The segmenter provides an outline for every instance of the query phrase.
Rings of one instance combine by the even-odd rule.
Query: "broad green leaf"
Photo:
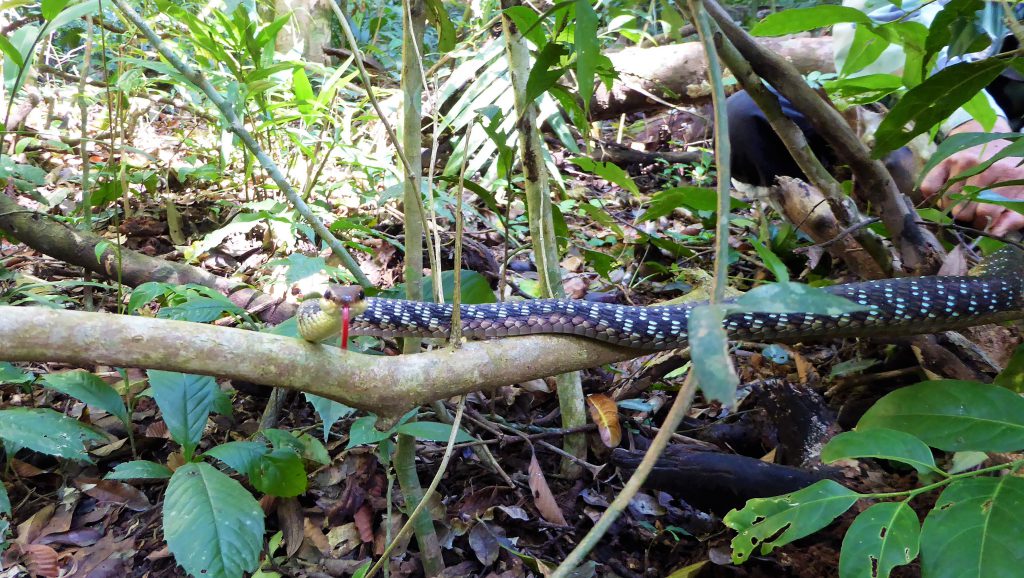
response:
[[[265,525],[263,512],[258,503],[242,485],[208,464],[202,463],[188,463],[176,470],[172,476],[166,491],[162,515],[164,537],[176,561],[191,575],[213,578],[240,577],[243,572],[252,572],[258,567]]]
[[[102,435],[74,419],[49,409],[13,408],[0,410],[0,440],[41,453],[61,457],[83,461],[91,461],[85,450],[86,442],[97,442],[105,439]]]
[[[305,460],[323,465],[328,465],[331,461],[331,457],[323,443],[318,440],[307,433],[296,434],[296,438],[299,442],[301,448],[299,452],[300,457]]]
[[[643,221],[650,221],[668,215],[677,208],[684,207],[697,211],[707,211],[712,212],[717,210],[717,190],[709,188],[687,186],[668,189],[660,191],[653,196],[642,218]],[[736,199],[730,199],[732,209],[742,208],[748,205]]]
[[[8,362],[0,362],[0,384],[22,384],[31,383],[34,379],[33,375],[22,370],[14,366]]]
[[[210,412],[214,404],[219,389],[216,382],[212,377],[154,370],[149,370],[148,374],[152,395],[162,413],[163,418],[173,439],[182,446],[185,459],[190,460],[201,438]]]
[[[754,551],[759,549],[760,554],[767,555],[776,548],[785,545],[823,528],[851,507],[859,499],[859,494],[831,480],[823,480],[796,492],[772,498],[757,498],[749,500],[743,509],[730,511],[722,521],[739,534],[732,540],[733,562],[739,564],[747,560]]]
[[[1002,387],[974,382],[954,380],[928,381],[894,391],[882,398],[866,412],[857,425],[858,431],[881,428],[895,429],[911,434],[930,446],[947,451],[990,451],[1009,452],[1024,449],[1024,398]]]
[[[1024,392],[1024,345],[1018,345],[1006,367],[997,375],[993,381],[994,384],[1004,387],[1016,393],[1020,393]],[[0,382],[3,382],[2,373],[2,367],[0,367]]]
[[[211,322],[219,318],[225,313],[230,313],[241,315],[245,313],[243,309],[225,299],[206,297],[195,297],[181,305],[161,308],[158,314],[159,318],[201,323]]]
[[[597,175],[606,180],[619,186],[635,195],[640,195],[639,189],[631,177],[621,167],[609,162],[598,162],[586,157],[578,157],[571,160],[572,163],[578,166],[583,170]]]
[[[574,41],[576,53],[576,66],[578,89],[585,111],[589,111],[590,101],[594,92],[595,74],[597,67],[597,60],[600,55],[600,48],[597,35],[598,17],[591,4],[591,0],[576,0],[576,22],[574,36]]]
[[[103,479],[132,480],[140,479],[145,480],[150,480],[169,479],[173,472],[167,467],[161,464],[146,460],[135,460],[118,464],[111,473],[107,474]]]
[[[988,454],[984,452],[967,451],[965,452],[954,452],[950,463],[946,470],[948,474],[955,474],[967,471],[975,468],[981,465],[989,458]]]
[[[130,421],[125,404],[116,390],[97,376],[83,370],[75,370],[67,372],[48,374],[42,378],[42,382],[45,386],[76,398],[88,405],[102,410],[116,417],[126,424]]]
[[[466,305],[473,304],[493,303],[497,300],[486,279],[479,273],[469,270],[461,270],[461,303]],[[452,303],[454,295],[454,271],[442,271],[442,280],[445,302]],[[433,302],[433,275],[422,278],[424,301]]]
[[[854,38],[840,72],[840,76],[846,76],[860,71],[877,60],[890,44],[887,40],[876,34],[870,26],[856,26]]]
[[[390,437],[392,432],[381,432],[374,427],[377,420],[376,416],[365,416],[359,418],[354,421],[349,431],[349,440],[346,449],[364,445],[374,444]]]
[[[312,86],[305,71],[302,67],[296,67],[292,72],[292,91],[299,112],[304,115],[310,115],[313,111],[311,103],[315,98]]]
[[[822,289],[798,283],[788,282],[779,282],[759,286],[735,300],[730,312],[742,311],[747,312],[753,311],[769,313],[798,313],[828,315],[837,315],[862,311],[870,311],[870,307],[861,305],[850,300],[830,293]]]
[[[135,313],[143,306],[149,303],[167,291],[167,285],[159,282],[148,282],[140,285],[133,290],[126,306],[125,312],[129,314]]]
[[[247,473],[259,459],[270,451],[266,444],[259,441],[232,441],[215,446],[204,453],[204,456],[212,457],[222,462],[237,472],[242,473]]]
[[[443,53],[451,51],[455,46],[457,39],[454,22],[453,23],[443,0],[425,0],[425,5],[427,9],[426,18],[436,28],[438,41],[437,46],[438,50]]]
[[[920,538],[922,575],[931,578],[986,578],[1018,576],[1024,564],[1024,532],[1021,532],[1020,514],[1024,509],[1024,479],[1013,475],[999,477],[972,478],[955,481],[943,492],[924,522]]]
[[[872,23],[869,17],[862,11],[851,7],[832,5],[819,5],[807,8],[798,8],[785,10],[769,15],[751,29],[750,33],[755,36],[779,36],[822,28],[841,23],[856,23],[870,26]]]
[[[904,145],[916,136],[925,132],[941,122],[985,87],[1005,69],[1005,62],[998,59],[989,59],[976,62],[962,62],[943,69],[906,93],[880,124],[875,134],[876,142],[873,153],[876,159]]]
[[[560,43],[548,43],[543,45],[541,49],[537,54],[527,80],[526,101],[532,103],[542,94],[557,83],[560,78],[565,74],[566,67],[560,65],[568,53],[568,48]]]
[[[824,83],[824,86],[829,93],[852,104],[868,104],[879,100],[903,87],[903,83],[899,76],[889,74],[873,74],[848,78],[843,78]]]
[[[273,450],[257,459],[252,465],[248,473],[251,482],[256,489],[266,494],[281,497],[293,497],[305,493],[307,486],[307,477],[303,461],[295,451],[289,448],[280,448]]]
[[[916,513],[904,502],[881,502],[873,505],[857,516],[844,537],[840,558],[840,578],[887,578],[894,567],[909,564],[917,557],[919,549],[920,524]]]
[[[8,493],[4,484],[0,484],[0,516],[7,517],[12,513],[12,509]],[[0,542],[6,537],[1,535],[0,536]]]
[[[294,284],[309,277],[317,274],[326,269],[327,265],[324,257],[311,257],[298,253],[292,253],[288,258],[280,261],[287,262],[286,282],[289,284]]]
[[[925,176],[941,162],[950,156],[962,150],[994,141],[1005,139],[1017,139],[1023,136],[1017,133],[959,133],[950,135],[941,142],[921,171],[915,187],[919,187]],[[1024,140],[1015,144],[1017,149],[1024,148]],[[1018,155],[1023,151],[1010,151]]]
[[[323,423],[323,439],[326,443],[328,439],[331,427],[340,420],[354,413],[355,409],[341,403],[325,398],[308,393],[303,394],[307,401],[311,404]]]
[[[985,91],[977,92],[968,102],[963,105],[964,110],[971,115],[972,118],[978,122],[983,130],[990,131],[994,126],[997,119],[997,113],[992,106]]]
[[[901,462],[909,465],[921,473],[937,471],[931,449],[919,439],[907,433],[895,430],[881,428],[862,431],[844,432],[831,439],[821,451],[822,462],[829,463],[842,459],[874,458]]]
[[[68,4],[69,0],[42,0],[41,5],[41,13],[45,20],[53,20]]]
[[[523,35],[535,45],[538,49],[546,44],[546,39],[543,27],[539,25],[540,17],[534,10],[526,6],[513,6],[505,10],[504,14],[513,21],[519,33]]]
[[[720,401],[725,406],[732,407],[735,401],[735,393],[740,381],[728,354],[728,337],[723,327],[723,323],[726,307],[722,305],[703,305],[693,309],[688,320],[687,329],[697,384],[706,398]]]
[[[409,435],[421,440],[440,442],[447,442],[451,434],[452,428],[451,424],[447,424],[436,422],[419,421],[404,424],[398,428],[398,433]],[[461,429],[457,432],[455,440],[457,443],[473,441],[476,439]]]

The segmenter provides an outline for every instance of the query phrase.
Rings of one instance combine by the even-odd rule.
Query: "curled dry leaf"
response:
[[[535,455],[532,455],[528,470],[529,476],[529,484],[537,509],[545,520],[550,523],[566,527],[568,524],[551,491],[545,476]]]
[[[597,426],[602,441],[608,448],[615,448],[620,444],[622,434],[618,414],[617,403],[605,394],[594,394],[587,396],[586,400],[591,417]]]

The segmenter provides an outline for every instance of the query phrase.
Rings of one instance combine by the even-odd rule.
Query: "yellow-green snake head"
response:
[[[296,317],[299,333],[302,338],[311,342],[319,342],[331,337],[339,335],[342,327],[343,314],[347,308],[349,318],[358,316],[367,308],[364,290],[358,286],[352,286],[330,285],[325,291],[322,297],[306,300],[300,306]]]

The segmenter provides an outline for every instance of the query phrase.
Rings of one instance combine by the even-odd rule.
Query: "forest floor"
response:
[[[587,428],[591,450],[578,480],[560,477],[558,400],[550,378],[471,395],[464,429],[486,445],[460,445],[430,506],[448,567],[443,576],[536,577],[565,557],[623,487],[631,461],[648,445],[681,383],[686,357],[668,352],[583,372],[584,391],[616,401],[624,435],[619,449],[606,448],[594,427]],[[103,480],[115,465],[135,457],[175,465],[182,458],[151,398],[141,396],[133,410],[134,455],[121,422],[62,394],[7,378],[4,368],[37,377],[73,368],[59,363],[0,364],[0,396],[3,407],[52,407],[103,430],[111,441],[92,451],[93,464],[60,461],[28,452],[7,453],[5,478],[13,507],[14,546],[4,555],[44,575],[57,566],[74,576],[177,576],[181,573],[164,543],[160,523],[164,485]],[[731,351],[742,381],[739,406],[732,410],[698,399],[675,441],[677,455],[744,456],[836,480],[857,491],[903,490],[917,483],[913,472],[873,461],[823,466],[815,452],[829,437],[850,428],[875,399],[926,376],[913,340],[835,340],[795,347],[737,342]],[[572,298],[636,304],[657,303],[703,286],[699,270],[711,268],[710,213],[675,209],[654,220],[641,220],[655,190],[713,179],[706,166],[633,165],[626,168],[640,186],[639,196],[559,160],[570,194],[558,204],[568,237],[563,266],[566,293]],[[824,530],[738,567],[731,563],[730,542],[734,536],[720,519],[753,495],[766,495],[730,466],[692,478],[673,472],[669,463],[635,499],[592,555],[600,576],[813,577],[836,575],[843,534],[861,507],[856,507]],[[139,190],[131,195],[131,218],[108,206],[94,214],[94,229],[127,249],[195,265],[219,275],[237,275],[271,296],[289,301],[321,289],[327,277],[318,269],[296,279],[297,255],[339,265],[291,228],[292,212],[278,203],[256,199],[253,184],[222,178],[188,178],[172,171],[156,177],[181,216],[186,245],[172,241],[164,196]],[[345,576],[379,553],[402,522],[400,495],[379,444],[349,447],[351,424],[363,414],[355,413],[334,424],[325,445],[331,462],[311,472],[308,492],[294,499],[262,498],[270,535],[281,530],[286,541],[264,568],[289,576]],[[82,271],[9,239],[0,240],[0,303],[118,312],[116,284],[85,285]],[[469,195],[463,268],[478,272],[493,290],[504,273],[505,297],[535,294],[536,272],[527,250],[522,203],[514,203],[506,219]],[[733,237],[735,285],[744,290],[768,276],[747,239],[762,229],[796,278],[817,283],[842,276],[789,226],[766,219],[752,206],[740,210]],[[356,254],[365,273],[382,289],[402,282],[401,215],[393,200],[379,203],[372,190],[364,198],[334,199],[333,214],[360,226]],[[232,413],[211,416],[199,451],[225,441],[251,438],[259,429],[272,390],[251,384],[223,381],[220,387],[232,393]],[[175,118],[158,118],[134,146],[151,159],[183,159]],[[276,427],[321,435],[323,421],[303,396],[290,393],[276,417]],[[23,198],[24,207],[69,216],[81,195],[75,184],[59,177],[38,191],[54,209]],[[534,457],[568,525],[548,523],[529,485]],[[988,354],[1003,364],[1021,339],[1012,330],[997,327],[973,334]],[[391,576],[416,576],[422,573],[414,541],[392,555]],[[437,470],[444,444],[421,440],[417,463],[424,486]],[[635,137],[641,148],[656,150],[675,138],[671,131]],[[47,172],[78,171],[75,155],[48,157]],[[116,367],[84,367],[112,384],[124,381]],[[358,346],[396,355],[396,343],[364,339]],[[452,235],[443,234],[443,265],[452,268]],[[259,210],[268,212],[245,227],[233,218]],[[914,564],[894,570],[895,577],[920,575]],[[138,313],[155,316],[166,303],[152,302]],[[146,374],[128,369],[128,382],[141,383]],[[486,446],[500,470],[481,460]]]

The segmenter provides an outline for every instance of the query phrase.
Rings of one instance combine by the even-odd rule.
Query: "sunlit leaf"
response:
[[[617,447],[621,441],[622,433],[618,415],[618,407],[613,399],[604,394],[592,394],[585,397],[592,420],[597,426],[600,437],[605,446],[611,448]]]

